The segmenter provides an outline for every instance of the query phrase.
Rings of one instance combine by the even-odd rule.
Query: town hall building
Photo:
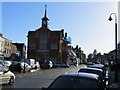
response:
[[[64,33],[64,29],[53,31],[49,29],[49,21],[50,21],[48,17],[47,16],[47,8],[45,4],[45,13],[43,18],[42,19],[42,23],[41,27],[34,31],[29,31],[28,34],[27,39],[28,37],[28,43],[27,58],[32,58],[38,61],[49,60],[60,63],[67,63],[67,51],[68,45],[70,42],[71,41],[66,39],[67,35],[67,33]]]

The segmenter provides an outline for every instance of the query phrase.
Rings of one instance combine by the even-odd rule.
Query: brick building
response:
[[[45,6],[45,13],[43,18],[42,19],[42,26],[36,30],[34,31],[29,31],[28,34],[28,45],[27,58],[33,58],[38,61],[47,60],[51,60],[55,62],[57,62],[66,63],[67,55],[66,51],[67,47],[67,44],[70,42],[66,41],[64,33],[64,29],[53,31],[49,29],[48,24],[49,26],[49,18],[48,20],[46,13],[47,15],[47,10]]]

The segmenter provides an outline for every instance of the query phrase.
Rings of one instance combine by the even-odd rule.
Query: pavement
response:
[[[115,71],[110,71],[112,70],[108,69],[108,78],[109,76],[108,85],[108,90],[120,90],[120,69],[118,72],[118,82],[115,82]]]

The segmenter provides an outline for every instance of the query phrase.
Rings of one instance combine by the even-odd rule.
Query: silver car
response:
[[[102,69],[95,68],[83,67],[84,68],[79,68],[81,69],[77,72],[80,72],[91,73],[99,75],[101,82],[102,84],[103,82],[105,86],[106,84],[106,77]]]
[[[13,84],[15,80],[15,76],[14,73],[13,73],[6,67],[0,64],[0,84],[7,84],[12,85]]]

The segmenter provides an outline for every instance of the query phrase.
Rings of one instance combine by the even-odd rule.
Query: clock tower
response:
[[[43,18],[42,19],[42,27],[44,27],[48,28],[48,26],[49,18],[48,20],[46,13],[47,15],[47,6],[45,4],[45,13]]]

